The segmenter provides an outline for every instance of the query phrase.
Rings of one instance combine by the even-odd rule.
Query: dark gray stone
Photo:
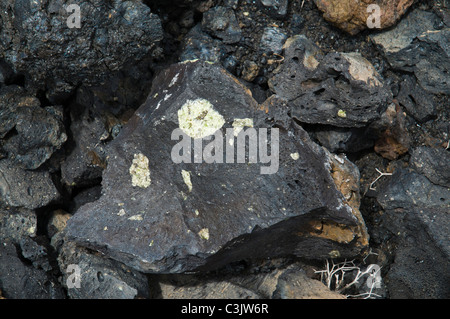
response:
[[[110,137],[111,127],[108,127],[106,115],[84,109],[81,116],[76,108],[72,108],[71,117],[71,125],[70,129],[72,138],[69,143],[65,160],[61,165],[61,176],[64,183],[70,186],[81,186],[90,185],[98,181],[101,177],[102,172],[106,165],[104,148],[107,141]]]
[[[373,42],[380,45],[386,58],[393,68],[414,73],[417,78],[420,85],[429,92],[437,94],[439,93],[450,94],[450,28],[446,27],[438,29],[434,29],[440,19],[433,13],[416,9],[407,16],[393,29],[371,36]]]
[[[427,178],[415,172],[402,169],[398,171],[381,187],[377,199],[385,210],[377,227],[384,233],[384,241],[396,247],[394,260],[386,276],[386,282],[391,298],[412,298],[416,299],[431,298],[448,298],[450,294],[448,287],[449,279],[450,241],[448,236],[449,230],[450,188],[432,184]]]
[[[378,202],[382,205],[384,209],[389,210],[398,208],[421,207],[443,207],[450,208],[450,188],[435,185],[429,181],[426,177],[415,172],[409,172],[406,170],[397,170],[390,179],[390,183],[387,183],[380,192],[377,197]]]
[[[241,38],[242,34],[240,27],[235,15],[234,11],[230,8],[218,6],[209,10],[203,15],[203,19],[201,24],[203,30],[212,36],[220,39],[226,44],[230,44],[239,42]]]
[[[67,138],[62,121],[62,107],[49,107],[42,108],[38,99],[34,97],[27,95],[23,88],[16,86],[8,86],[0,89],[0,138],[4,139],[0,144],[3,144],[3,149],[11,160],[23,167],[27,169],[36,169],[49,159],[53,153],[63,145]]]
[[[5,159],[0,160],[0,206],[13,207],[22,207],[30,209],[34,209],[45,206],[59,199],[60,195],[47,171],[28,171],[20,168],[9,160]]]
[[[222,42],[218,39],[214,39],[209,35],[207,33],[203,32],[200,23],[190,30],[184,39],[183,43],[183,47],[182,51],[180,55],[180,61],[189,61],[199,59],[204,61],[217,62],[221,60],[225,53]]]
[[[342,128],[329,126],[321,127],[320,126],[309,132],[320,144],[325,147],[331,152],[356,152],[373,147],[374,143],[374,136],[369,133],[367,129],[363,128]]]
[[[47,97],[53,101],[67,98],[79,84],[100,84],[109,73],[123,68],[126,63],[140,60],[152,53],[163,36],[162,29],[159,18],[150,12],[150,8],[140,1],[101,0],[79,1],[81,24],[81,28],[69,28],[67,21],[73,12],[67,12],[66,7],[73,2],[65,0],[19,0],[1,1],[0,8],[1,26],[0,47],[4,57],[14,68],[16,72],[24,73],[37,88],[48,88]]]
[[[334,52],[324,55],[318,46],[301,34],[288,39],[285,44],[284,63],[274,72],[274,76],[269,80],[269,86],[275,94],[265,103],[270,107],[279,107],[283,105],[289,108],[292,116],[302,122],[316,124],[327,124],[340,127],[362,127],[379,118],[381,113],[385,110],[392,97],[388,86],[383,84],[383,80],[372,65],[358,53],[340,53]]]
[[[66,241],[62,246],[60,254],[58,258],[59,265],[62,272],[62,283],[67,289],[68,296],[73,299],[133,299],[138,297],[145,298],[149,298],[149,289],[147,279],[144,275],[131,269],[115,261],[90,253],[84,249]],[[77,268],[79,271],[79,287],[68,287],[67,282],[74,284],[73,278],[69,276],[74,274],[72,268]]]
[[[10,299],[60,299],[65,297],[64,293],[61,287],[56,283],[54,279],[49,278],[44,270],[25,265],[21,260],[17,253],[15,245],[8,240],[4,240],[0,246],[0,289],[4,297]]]
[[[400,90],[398,95],[396,98],[401,106],[405,108],[407,113],[411,115],[415,119],[420,122],[426,122],[436,117],[436,106],[433,100],[433,96],[425,91],[419,84],[417,84],[414,78],[410,76],[405,76],[400,84]]]
[[[158,75],[148,99],[136,112],[115,140],[107,146],[108,164],[102,179],[102,198],[82,206],[67,223],[68,238],[82,245],[102,252],[108,256],[143,272],[168,273],[215,269],[233,261],[292,254],[314,259],[357,254],[364,245],[360,244],[362,224],[336,187],[330,173],[331,168],[324,150],[310,141],[306,132],[287,117],[280,114],[270,120],[240,82],[217,65],[203,62],[186,62],[172,66]],[[172,132],[181,126],[186,130],[196,124],[184,120],[180,109],[186,110],[188,104],[194,110],[209,106],[196,119],[223,132],[239,119],[250,119],[254,128],[274,128],[270,123],[279,128],[279,165],[276,174],[261,174],[261,169],[272,164],[266,163],[229,163],[174,163],[171,156],[172,148],[179,143],[171,139]]]
[[[33,237],[36,235],[37,227],[37,221],[36,214],[31,210],[19,208],[9,209],[4,209],[0,208],[0,240],[4,240],[7,238],[13,242],[13,243],[18,244],[22,238],[27,237]]]
[[[45,271],[49,271],[52,270],[48,257],[47,248],[43,245],[39,243],[35,240],[29,237],[24,237],[20,240],[19,247],[20,245],[20,250],[22,257],[32,263],[35,268],[42,269]]]
[[[258,1],[262,6],[262,7],[268,11],[269,15],[270,15],[275,18],[282,18],[286,16],[288,8],[288,0],[258,0]]]
[[[428,178],[432,183],[446,187],[450,187],[450,152],[444,148],[416,147],[412,152],[410,160],[410,165],[418,172],[422,174]]]
[[[261,37],[260,45],[260,49],[262,53],[268,56],[274,53],[277,54],[282,54],[283,46],[287,38],[286,32],[278,27],[272,26],[265,28]]]

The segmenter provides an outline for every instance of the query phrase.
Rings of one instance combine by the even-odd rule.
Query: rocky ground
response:
[[[450,129],[450,3],[445,0],[378,0],[374,1],[296,0],[89,0],[8,0],[0,3],[0,286],[0,298],[164,298],[308,299],[313,298],[449,298]],[[174,162],[174,151],[180,138],[205,138],[213,134],[215,139],[200,145],[200,160],[194,151]],[[239,132],[253,127],[259,132],[258,157],[251,159],[252,140],[239,140]],[[240,162],[217,156],[219,150],[233,151],[243,141],[250,152]],[[65,9],[70,2],[80,5],[80,28],[68,28],[67,20],[75,18]],[[380,28],[368,28],[370,4],[380,7]]]

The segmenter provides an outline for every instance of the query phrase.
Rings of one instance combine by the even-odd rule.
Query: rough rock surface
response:
[[[391,97],[391,93],[381,77],[372,65],[358,53],[341,53],[333,52],[325,55],[317,45],[302,35],[298,35],[288,39],[285,44],[284,63],[275,71],[275,75],[269,82],[269,86],[274,93],[265,104],[270,108],[285,105],[289,108],[292,116],[301,122],[318,124],[328,124],[340,127],[361,127],[379,118],[381,113],[385,110]]]
[[[450,188],[432,184],[427,178],[413,171],[403,170],[398,170],[386,184],[381,187],[377,199],[385,211],[381,219],[380,228],[385,228],[386,232],[384,236],[388,237],[391,245],[397,245],[393,263],[386,277],[386,282],[392,298],[441,298],[449,295],[448,287],[449,277],[450,241],[448,237],[449,230],[448,217],[450,205]]]
[[[44,270],[25,265],[22,261],[23,257],[18,255],[17,250],[14,244],[8,240],[4,240],[0,246],[0,284],[2,288],[2,294],[5,298],[16,299],[53,299],[64,298],[64,294],[61,288],[55,284],[55,282],[49,279],[49,278]]]
[[[0,88],[0,151],[2,148],[6,156],[25,169],[36,169],[49,159],[53,153],[63,145],[67,138],[62,121],[62,109],[59,107],[41,107],[39,100],[35,97],[27,95],[23,88],[15,85]]]
[[[400,87],[399,92],[396,98],[400,105],[405,108],[406,112],[412,116],[418,121],[422,123],[435,118],[437,114],[436,110],[436,106],[432,95],[430,94],[421,87],[412,76],[405,76],[399,85]]]
[[[415,0],[376,0],[378,1],[368,0],[355,1],[353,0],[314,0],[314,1],[319,9],[324,12],[324,18],[341,29],[353,35],[354,35],[365,29],[370,28],[368,25],[368,20],[373,23],[373,19],[369,17],[374,14],[374,10],[369,8],[369,6],[375,4],[379,6],[380,10],[380,29],[387,28],[395,24],[413,3]]]
[[[37,221],[36,214],[32,210],[24,209],[8,209],[10,210],[0,208],[0,240],[4,240],[7,238],[14,243],[19,243],[21,238],[28,236],[33,237],[36,235],[37,227]]]
[[[28,171],[22,169],[7,159],[0,160],[0,206],[13,207],[22,207],[30,209],[33,209],[45,206],[59,199],[60,195],[52,180],[48,171]]]
[[[440,19],[433,13],[420,10],[415,10],[398,24],[397,28],[371,36],[372,41],[381,47],[385,56],[392,67],[400,70],[414,73],[420,85],[429,92],[436,94],[441,93],[450,95],[450,45],[448,40],[450,36],[450,27],[436,28]]]
[[[75,299],[131,299],[139,297],[147,298],[149,290],[147,279],[144,275],[126,267],[122,264],[116,262],[98,255],[88,253],[85,249],[76,246],[71,242],[62,244],[60,256],[58,258],[58,262],[63,274],[62,279],[64,284],[67,289],[69,297]],[[74,284],[76,279],[72,277],[73,272],[69,265],[76,265],[79,270],[79,287],[68,287],[68,282]]]
[[[63,182],[71,186],[82,186],[91,183],[100,178],[103,170],[106,166],[105,157],[104,144],[110,135],[110,130],[107,125],[106,116],[101,116],[92,112],[85,111],[80,116],[79,112],[72,112],[71,117],[71,125],[70,129],[73,142],[64,161],[61,166],[61,174]]]
[[[67,22],[73,18],[66,8],[73,2],[64,0],[29,0],[23,1],[10,0],[0,2],[1,27],[0,46],[3,58],[13,66],[16,72],[25,73],[36,87],[49,89],[47,95],[50,100],[58,100],[71,94],[78,84],[98,84],[107,77],[108,73],[123,68],[128,62],[139,61],[157,47],[156,43],[162,39],[162,30],[159,18],[150,12],[150,8],[139,1],[101,0],[79,1],[80,15],[80,28],[70,28]]]
[[[329,290],[324,284],[317,280],[312,279],[308,277],[299,264],[294,264],[269,271],[253,274],[228,276],[224,278],[214,278],[202,279],[197,276],[186,276],[175,278],[161,278],[159,284],[154,293],[156,298],[169,299],[346,299],[343,295]]]
[[[203,30],[208,33],[212,36],[220,39],[226,44],[234,43],[238,42],[241,38],[241,31],[233,10],[229,8],[219,6],[209,10],[203,15],[202,26]]]
[[[410,161],[411,166],[418,172],[422,174],[428,178],[432,183],[446,187],[450,187],[450,172],[449,167],[450,159],[450,155],[449,151],[443,148],[417,147],[412,151]]]
[[[331,169],[325,151],[311,141],[303,129],[281,114],[270,124],[265,113],[253,99],[245,87],[218,65],[202,62],[188,62],[174,65],[163,72],[155,79],[151,94],[107,149],[108,165],[102,177],[103,195],[98,201],[84,205],[68,222],[68,237],[81,245],[101,251],[110,257],[142,271],[162,273],[214,269],[233,261],[249,258],[271,257],[292,254],[312,259],[333,256],[352,256],[367,244],[367,237],[360,232],[364,226],[335,184],[330,174]],[[182,137],[203,137],[229,129],[233,136],[245,127],[265,129],[279,128],[279,165],[276,174],[260,173],[276,162],[248,162],[250,154],[246,154],[246,161],[239,163],[222,158],[223,163],[206,163],[192,151],[178,149],[181,142],[175,143]],[[229,144],[235,149],[240,139],[232,143],[227,135],[223,152]],[[184,162],[176,164],[172,154],[183,155]],[[185,133],[172,136],[173,131],[180,128]],[[211,89],[218,86],[224,89],[219,91]],[[260,143],[260,159],[264,148]],[[222,143],[220,136],[214,136]]]

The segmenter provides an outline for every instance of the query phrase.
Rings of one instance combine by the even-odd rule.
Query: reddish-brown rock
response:
[[[369,27],[367,22],[369,18],[373,21],[371,17],[375,12],[367,7],[373,4],[380,6],[380,30],[394,25],[412,4],[413,4],[414,0],[313,0],[317,6],[324,14],[324,18],[341,29],[353,35]]]

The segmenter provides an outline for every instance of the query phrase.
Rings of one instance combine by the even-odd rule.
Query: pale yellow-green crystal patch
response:
[[[244,127],[250,127],[252,128],[254,126],[253,119],[249,118],[245,118],[241,119],[235,118],[232,124],[232,125],[234,129],[234,136],[238,136]]]
[[[192,185],[190,172],[185,170],[182,170],[182,176],[183,180],[187,186],[189,191],[190,192],[191,192],[193,187]]]
[[[147,188],[151,183],[149,165],[149,161],[147,157],[141,153],[135,155],[131,166],[129,172],[132,178],[132,185],[135,187]]]
[[[185,104],[178,110],[178,120],[180,129],[186,134],[192,138],[203,138],[212,135],[225,124],[225,120],[221,114],[214,109],[212,104],[208,100],[199,98],[195,100],[187,100]]]
[[[205,228],[201,229],[198,233],[198,234],[201,238],[205,240],[209,240],[209,232],[208,228]]]

